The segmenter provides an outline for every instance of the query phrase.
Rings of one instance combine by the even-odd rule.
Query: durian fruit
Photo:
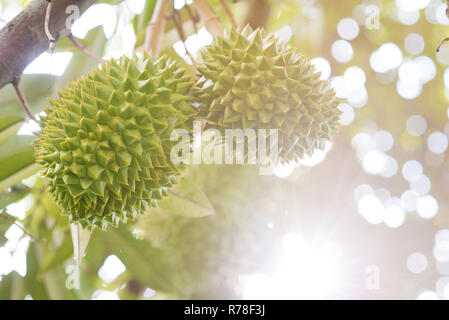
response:
[[[50,101],[51,107],[46,109],[46,115],[42,120],[43,129],[36,143],[36,153],[41,170],[49,189],[63,213],[69,215],[70,222],[78,222],[85,228],[91,229],[97,227],[104,229],[110,224],[117,226],[120,221],[125,222],[144,212],[149,205],[156,206],[158,200],[167,194],[167,189],[175,182],[183,167],[170,162],[170,151],[173,143],[169,141],[172,130],[180,128],[192,131],[191,117],[197,112],[187,101],[193,82],[177,64],[164,57],[156,58],[145,54],[141,57],[122,57],[102,64],[96,69],[59,92],[59,98]]]
[[[273,35],[267,34],[261,29],[253,30],[248,26],[241,31],[233,29],[223,37],[216,37],[213,44],[205,47],[201,54],[201,60],[198,64],[199,77],[193,91],[198,100],[200,113],[211,127],[218,129],[278,129],[278,143],[279,151],[277,163],[286,163],[298,161],[306,154],[310,155],[316,149],[322,149],[325,142],[337,131],[340,112],[337,107],[341,101],[335,97],[334,91],[330,89],[327,81],[320,80],[320,73],[315,72],[314,67],[308,59]]]

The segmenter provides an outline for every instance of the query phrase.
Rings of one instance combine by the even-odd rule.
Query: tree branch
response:
[[[237,28],[238,26],[238,25],[231,10],[230,9],[225,0],[220,0],[221,4],[223,7],[231,22],[234,28]]]
[[[71,41],[74,45],[76,47],[82,52],[86,55],[90,57],[100,63],[106,61],[96,55],[91,49],[85,46],[75,37],[74,37],[72,33],[71,33],[66,36],[71,40]]]
[[[166,20],[166,14],[171,0],[158,0],[155,7],[153,15],[151,20],[147,26],[146,33],[146,37],[144,47],[145,51],[150,52],[150,51],[156,56],[159,54],[161,41],[164,33],[165,24]]]
[[[267,0],[251,0],[249,6],[247,13],[246,20],[245,24],[249,24],[253,29],[265,27],[270,13],[270,5]]]
[[[4,210],[1,210],[0,213],[0,218],[3,218],[9,222],[15,225],[20,229],[28,236],[30,237],[32,241],[37,242],[38,240],[30,233],[23,227],[11,216]]]
[[[176,29],[185,49],[186,53],[195,69],[196,71],[197,66],[196,62],[193,56],[188,49],[186,45],[186,38],[182,23],[178,10],[174,10],[172,16],[171,14],[171,18],[174,24]]]
[[[197,12],[195,8],[192,10],[191,11],[190,5],[186,4],[183,8],[185,8],[187,11],[190,18],[192,22],[193,28],[196,34],[197,33],[198,33],[197,23],[200,21],[200,17],[199,17]],[[193,11],[195,12],[192,12]]]
[[[223,36],[223,29],[220,23],[220,20],[206,0],[194,0],[195,6],[206,28],[212,35],[217,36]]]
[[[445,37],[439,44],[436,50],[437,54],[439,52],[441,47],[445,42],[449,41],[449,37]],[[449,18],[449,0],[447,0],[447,7],[445,12],[447,17]]]
[[[35,117],[35,116],[31,109],[23,92],[22,88],[20,84],[20,80],[17,78],[16,78],[11,82],[22,105],[24,109],[29,116],[32,120],[39,124],[39,123]]]
[[[449,19],[449,0],[447,0],[447,3],[446,14]]]
[[[0,89],[20,76],[27,65],[48,48],[48,38],[45,32],[45,17],[48,4],[46,0],[34,0],[28,7],[7,24],[0,31]],[[96,0],[57,0],[52,2],[51,15],[49,21],[49,30],[56,39],[60,39],[68,35],[69,31],[66,28],[66,21],[69,17],[66,11],[67,7],[71,5],[77,6],[81,14],[90,6],[96,2]]]

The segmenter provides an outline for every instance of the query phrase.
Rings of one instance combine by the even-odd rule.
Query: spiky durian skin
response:
[[[97,227],[105,229],[108,224],[117,226],[120,221],[124,222],[145,211],[148,205],[154,206],[167,192],[167,188],[176,182],[176,177],[183,169],[182,165],[176,165],[170,161],[170,152],[172,145],[170,135],[173,129],[185,129],[190,132],[192,128],[190,118],[197,112],[187,101],[189,92],[193,83],[188,75],[175,63],[163,57],[157,59],[146,54],[140,58],[132,58],[124,57],[104,63],[101,66],[59,92],[59,98],[50,101],[51,107],[46,109],[46,115],[42,121],[43,129],[36,143],[36,153],[41,170],[49,189],[63,213],[69,215],[70,222],[78,222],[84,227],[90,229]]]
[[[326,141],[337,131],[340,112],[337,108],[341,101],[335,97],[334,91],[330,89],[327,81],[320,80],[320,74],[316,72],[308,59],[273,35],[267,35],[261,28],[253,31],[247,26],[240,32],[234,29],[223,37],[216,37],[213,44],[206,47],[201,53],[201,60],[198,65],[199,77],[193,91],[199,104],[200,113],[207,121],[210,127],[221,129],[278,129],[279,152],[277,162],[286,163],[300,160],[305,154],[309,155],[316,149],[322,149]]]

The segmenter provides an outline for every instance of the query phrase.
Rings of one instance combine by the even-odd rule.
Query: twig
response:
[[[206,206],[199,202],[195,200],[188,197],[182,195],[174,191],[169,189],[167,192],[175,196],[188,201],[210,212],[210,213],[214,213],[214,209]]]
[[[42,53],[48,50],[48,44],[49,40],[45,31],[44,24],[48,2],[45,0],[26,1],[29,3],[24,10],[13,18],[4,26],[0,28],[0,89],[6,85],[11,83],[13,79],[21,75],[28,64]],[[57,39],[65,37],[68,32],[66,23],[68,18],[66,11],[68,6],[75,5],[78,7],[80,15],[96,2],[96,0],[52,0],[51,15],[49,23],[49,29],[52,35]]]
[[[145,40],[144,49],[149,52],[151,51],[154,55],[158,55],[160,50],[160,46],[164,30],[166,19],[165,17],[171,0],[158,0],[155,7],[153,15],[151,20],[148,24],[146,30],[146,36]]]
[[[220,0],[220,2],[229,18],[234,28],[238,28],[236,27],[238,26],[236,22],[233,14],[226,2],[225,0]]]
[[[193,56],[188,49],[185,42],[186,38],[184,30],[182,26],[182,22],[179,21],[180,17],[178,11],[174,10],[172,15],[171,16],[172,19],[179,36],[184,46],[187,55],[191,61],[195,69],[197,68],[196,62]]]
[[[440,49],[443,44],[447,41],[449,41],[449,37],[447,37],[443,39],[438,46],[436,50],[436,52],[439,52]]]
[[[438,46],[436,50],[436,52],[439,52],[441,47],[445,42],[449,40],[449,37],[447,37],[443,39]],[[449,19],[449,0],[447,0],[447,7],[445,13],[446,11],[446,15]]]
[[[75,37],[74,37],[72,33],[69,33],[67,37],[68,37],[75,46],[76,47],[85,54],[95,60],[100,63],[104,62],[104,60],[98,57],[92,50],[85,46]]]
[[[47,0],[48,3],[46,11],[44,26],[46,35],[48,37],[49,41],[49,48],[53,54],[56,44],[56,40],[51,33],[49,29],[50,13],[51,15],[52,0]]]
[[[199,14],[205,25],[207,30],[214,36],[223,36],[224,33],[220,23],[220,20],[206,0],[194,0],[194,3]]]
[[[194,7],[194,14],[192,11],[190,7],[190,5],[185,5],[185,7],[187,11],[189,16],[190,16],[195,33],[198,33],[197,23],[200,21],[198,13]]]
[[[20,80],[17,78],[15,78],[13,82],[12,80],[12,84],[20,101],[21,101],[23,107],[26,112],[32,120],[39,124],[39,123],[35,117],[35,116],[31,109],[23,92],[22,88],[20,84]]]
[[[32,239],[32,241],[37,242],[37,239],[23,227],[19,224],[18,224],[16,220],[14,219],[8,214],[7,214],[3,209],[1,213],[0,211],[0,217],[2,217],[8,221],[12,223],[22,230],[24,233]]]
[[[447,3],[446,14],[449,19],[449,0],[447,0]]]

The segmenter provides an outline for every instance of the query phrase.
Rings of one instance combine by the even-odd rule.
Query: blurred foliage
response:
[[[443,81],[445,66],[437,63],[435,49],[446,33],[447,26],[429,23],[421,9],[419,22],[410,26],[400,23],[394,0],[373,1],[291,0],[275,1],[265,0],[269,9],[267,30],[274,32],[288,26],[291,32],[290,44],[312,57],[325,57],[331,64],[333,76],[342,75],[349,66],[359,66],[366,74],[369,99],[365,107],[355,109],[355,121],[342,128],[324,162],[312,167],[300,166],[287,179],[259,175],[257,168],[237,166],[192,166],[177,193],[193,198],[194,203],[172,194],[158,209],[152,209],[137,221],[106,232],[94,231],[78,271],[73,258],[73,245],[67,217],[61,215],[38,174],[22,182],[37,171],[32,150],[33,136],[16,135],[26,116],[11,86],[0,89],[0,250],[15,251],[9,245],[15,241],[26,247],[26,273],[14,271],[0,277],[0,299],[89,299],[103,291],[115,292],[121,299],[146,299],[147,287],[157,291],[152,299],[207,298],[242,298],[240,275],[274,271],[283,236],[288,232],[298,232],[309,239],[329,239],[341,243],[344,249],[345,271],[339,277],[346,282],[346,287],[328,295],[332,298],[414,298],[421,287],[433,288],[435,281],[444,274],[435,271],[436,263],[432,257],[435,231],[449,226],[448,202],[449,182],[447,173],[449,166],[445,154],[434,156],[426,147],[427,135],[412,137],[406,131],[405,123],[412,114],[420,114],[426,117],[428,132],[443,131],[446,124],[448,99]],[[404,225],[397,229],[369,224],[358,213],[352,190],[362,182],[377,188],[386,188],[397,198],[408,186],[399,173],[390,178],[366,174],[352,146],[352,137],[361,131],[373,133],[377,130],[388,130],[396,142],[390,153],[400,165],[412,158],[425,164],[425,171],[432,183],[432,195],[438,200],[439,210],[435,219],[423,220],[416,214],[408,214]],[[396,80],[384,85],[370,66],[370,56],[384,42],[393,42],[403,50],[405,36],[416,31],[426,40],[423,54],[433,59],[437,67],[435,78],[424,85],[422,93],[416,99],[406,100],[397,93]],[[22,76],[23,88],[34,112],[39,113],[47,104],[47,99],[56,95],[58,90],[95,67],[96,62],[82,54],[66,39],[57,43],[58,52],[69,51],[74,53],[64,74],[53,78],[47,74],[27,74]],[[336,26],[342,18],[353,16],[360,4],[381,6],[380,29],[371,31],[361,25],[359,37],[351,41],[354,55],[349,63],[336,63],[331,52],[331,44],[339,38]],[[135,50],[140,50],[144,40],[146,26],[154,10],[155,0],[146,0],[142,15],[133,15],[129,21],[136,36]],[[98,55],[104,57],[113,38],[107,39],[101,27],[95,27],[81,41]],[[99,271],[109,255],[116,255],[127,269],[109,284],[99,278]],[[193,72],[193,68],[172,47],[179,37],[170,19],[166,25],[162,52],[177,60]],[[408,254],[416,251],[424,252],[429,258],[429,267],[422,275],[413,275],[405,268]],[[369,265],[377,265],[382,271],[382,290],[372,291],[365,288],[365,268]],[[228,3],[239,23],[244,24],[247,16],[252,14],[250,0]],[[225,27],[230,27],[230,21],[218,0],[210,0],[211,4]],[[180,14],[187,37],[194,33],[195,28],[184,8]],[[8,239],[4,234],[18,226],[26,230],[17,240]],[[0,13],[14,4],[24,7],[28,1],[0,1]],[[74,270],[80,274],[79,290],[73,290],[69,283]],[[101,1],[115,6],[119,14],[125,10],[123,1]],[[24,217],[16,217],[9,212],[15,206],[26,210]],[[397,70],[393,70],[393,78],[397,79]]]

